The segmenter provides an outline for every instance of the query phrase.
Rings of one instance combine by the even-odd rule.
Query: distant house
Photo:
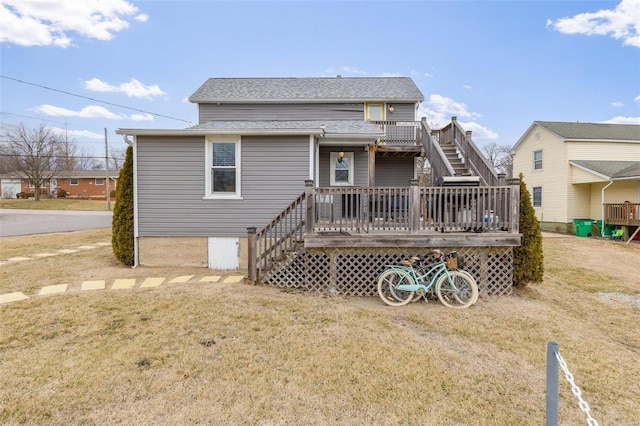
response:
[[[96,170],[94,171],[72,171],[48,172],[47,175],[52,175],[51,179],[45,179],[41,186],[40,190],[41,194],[56,196],[59,189],[65,189],[67,198],[106,198],[107,176],[105,170]],[[29,179],[13,174],[0,176],[2,198],[15,198],[18,193],[32,193],[36,191]],[[115,190],[119,173],[118,171],[109,171],[109,181],[108,183],[109,191]]]
[[[525,182],[532,197],[533,206],[544,230],[574,233],[575,220],[585,219],[602,220],[612,226],[624,226],[627,233],[632,233],[640,223],[640,125],[534,121],[513,148],[513,175],[523,173]]]
[[[506,187],[455,119],[443,129],[432,131],[418,116],[418,107],[424,97],[411,78],[402,77],[338,78],[210,78],[188,98],[198,106],[198,125],[185,129],[117,129],[134,151],[135,258],[138,265],[197,265],[217,269],[247,269],[250,279],[278,285],[362,295],[374,292],[375,275],[389,262],[436,247],[458,248],[461,254],[468,253],[468,268],[483,277],[480,286],[487,293],[507,294],[511,288],[512,247],[521,243],[518,228],[519,185]],[[448,185],[464,184],[468,188],[418,188],[416,177],[428,157],[432,183],[446,177]],[[484,267],[489,262],[501,267],[492,269]]]

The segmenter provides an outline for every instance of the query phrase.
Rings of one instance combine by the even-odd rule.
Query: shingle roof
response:
[[[424,96],[410,77],[367,77],[363,78],[343,77],[332,77],[330,78],[210,78],[188,99],[192,102],[284,102],[288,101],[299,102],[350,101],[408,101],[415,102],[424,100]]]
[[[612,161],[590,160],[572,160],[571,163],[608,177],[608,178],[616,180],[617,179],[640,178],[640,162],[636,161]]]
[[[303,132],[315,129],[324,129],[325,135],[342,134],[358,135],[380,137],[384,136],[384,132],[376,125],[364,120],[329,120],[327,121],[212,121],[203,123],[189,128],[191,130],[233,131],[254,130],[295,130],[299,129]]]
[[[45,174],[50,175],[54,178],[106,178],[106,171],[104,170],[86,171],[88,170],[80,170],[76,171],[56,171],[58,172],[46,171]],[[15,173],[9,173],[0,175],[0,178],[26,178],[25,174],[21,172],[17,172]],[[115,170],[109,170],[109,178],[119,178],[119,171]]]
[[[623,141],[640,141],[640,125],[608,124],[600,123],[558,122],[536,121],[534,122],[566,139],[588,140],[590,139],[600,141],[608,140]]]

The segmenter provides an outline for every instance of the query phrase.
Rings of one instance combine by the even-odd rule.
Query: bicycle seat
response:
[[[415,256],[414,255],[411,259],[407,260],[402,260],[400,263],[405,266],[410,266],[420,259],[419,257]]]

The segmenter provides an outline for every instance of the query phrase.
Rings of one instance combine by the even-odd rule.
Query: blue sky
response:
[[[513,145],[534,120],[626,123],[640,125],[640,0],[586,1],[203,1],[0,0],[0,119],[3,126],[22,122],[33,127],[43,122],[52,127],[69,129],[78,144],[102,156],[104,152],[104,128],[108,129],[109,144],[121,148],[126,145],[114,132],[118,128],[183,128],[197,122],[196,106],[185,100],[209,77],[411,76],[426,97],[420,110],[432,127],[442,126],[454,115],[478,144]]]

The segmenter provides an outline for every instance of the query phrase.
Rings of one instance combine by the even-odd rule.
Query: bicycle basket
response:
[[[445,261],[447,268],[447,269],[452,270],[458,269],[458,258],[456,257],[450,257],[445,260]]]

